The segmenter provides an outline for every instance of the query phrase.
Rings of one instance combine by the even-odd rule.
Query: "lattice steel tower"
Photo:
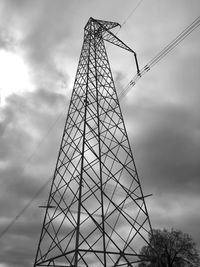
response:
[[[54,175],[48,201],[34,266],[73,266],[77,267],[86,266],[93,267],[108,266],[137,266],[138,256],[141,246],[147,243],[147,237],[151,229],[150,222],[145,202],[130,146],[115,87],[105,47],[104,40],[129,51],[135,56],[137,71],[139,71],[135,52],[114,35],[110,30],[115,27],[121,26],[117,23],[104,21],[90,18],[84,29],[84,39],[73,90]]]

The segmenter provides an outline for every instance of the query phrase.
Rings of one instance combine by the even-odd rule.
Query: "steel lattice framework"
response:
[[[73,90],[54,175],[48,201],[34,266],[92,266],[96,267],[105,266],[137,266],[140,247],[148,242],[148,235],[151,231],[151,226],[143,194],[130,146],[115,87],[105,47],[104,40],[131,52],[135,57],[137,71],[139,72],[136,55],[133,51],[109,30],[120,25],[119,24],[90,18],[84,29],[84,39]]]

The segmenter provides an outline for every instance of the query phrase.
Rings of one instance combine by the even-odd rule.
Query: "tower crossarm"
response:
[[[136,54],[134,50],[133,50],[122,41],[114,34],[111,31],[107,30],[108,31],[104,31],[103,34],[103,39],[106,41],[111,43],[128,51],[134,54]]]
[[[140,75],[140,73],[137,57],[136,52],[133,50],[122,41],[115,35],[110,31],[108,29],[107,31],[103,31],[102,36],[103,34],[103,39],[108,42],[113,44],[126,50],[134,54],[135,61],[137,70],[137,74]]]

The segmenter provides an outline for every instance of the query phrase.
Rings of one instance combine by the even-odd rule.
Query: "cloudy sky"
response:
[[[83,38],[83,29],[89,17],[119,22],[123,25],[117,36],[137,52],[141,68],[196,18],[200,12],[200,2],[196,0],[176,0],[172,1],[156,0],[112,0],[108,1],[84,0],[0,0],[0,92],[1,96],[0,111],[0,267],[27,267],[32,266],[40,232],[44,210],[37,208],[47,200],[49,187],[45,188],[9,229],[4,231],[11,221],[17,216],[52,175],[54,169],[67,111]],[[191,234],[200,248],[200,215],[199,211],[200,201],[200,88],[200,54],[199,50],[200,38],[200,28],[196,30],[140,80],[137,84],[126,96],[121,103],[124,117],[144,192],[154,196],[146,200],[153,228],[176,228]],[[112,49],[109,44],[108,52],[118,91],[122,90],[135,74],[133,59],[125,52],[118,49]],[[139,2],[138,8],[132,13]]]

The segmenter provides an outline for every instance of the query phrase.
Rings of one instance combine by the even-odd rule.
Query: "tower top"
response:
[[[84,29],[86,30],[89,26],[89,25],[93,24],[93,25],[98,27],[96,28],[100,28],[101,26],[102,30],[107,31],[105,30],[110,30],[118,26],[121,27],[121,25],[119,23],[115,22],[100,20],[95,19],[91,17],[90,17]]]

